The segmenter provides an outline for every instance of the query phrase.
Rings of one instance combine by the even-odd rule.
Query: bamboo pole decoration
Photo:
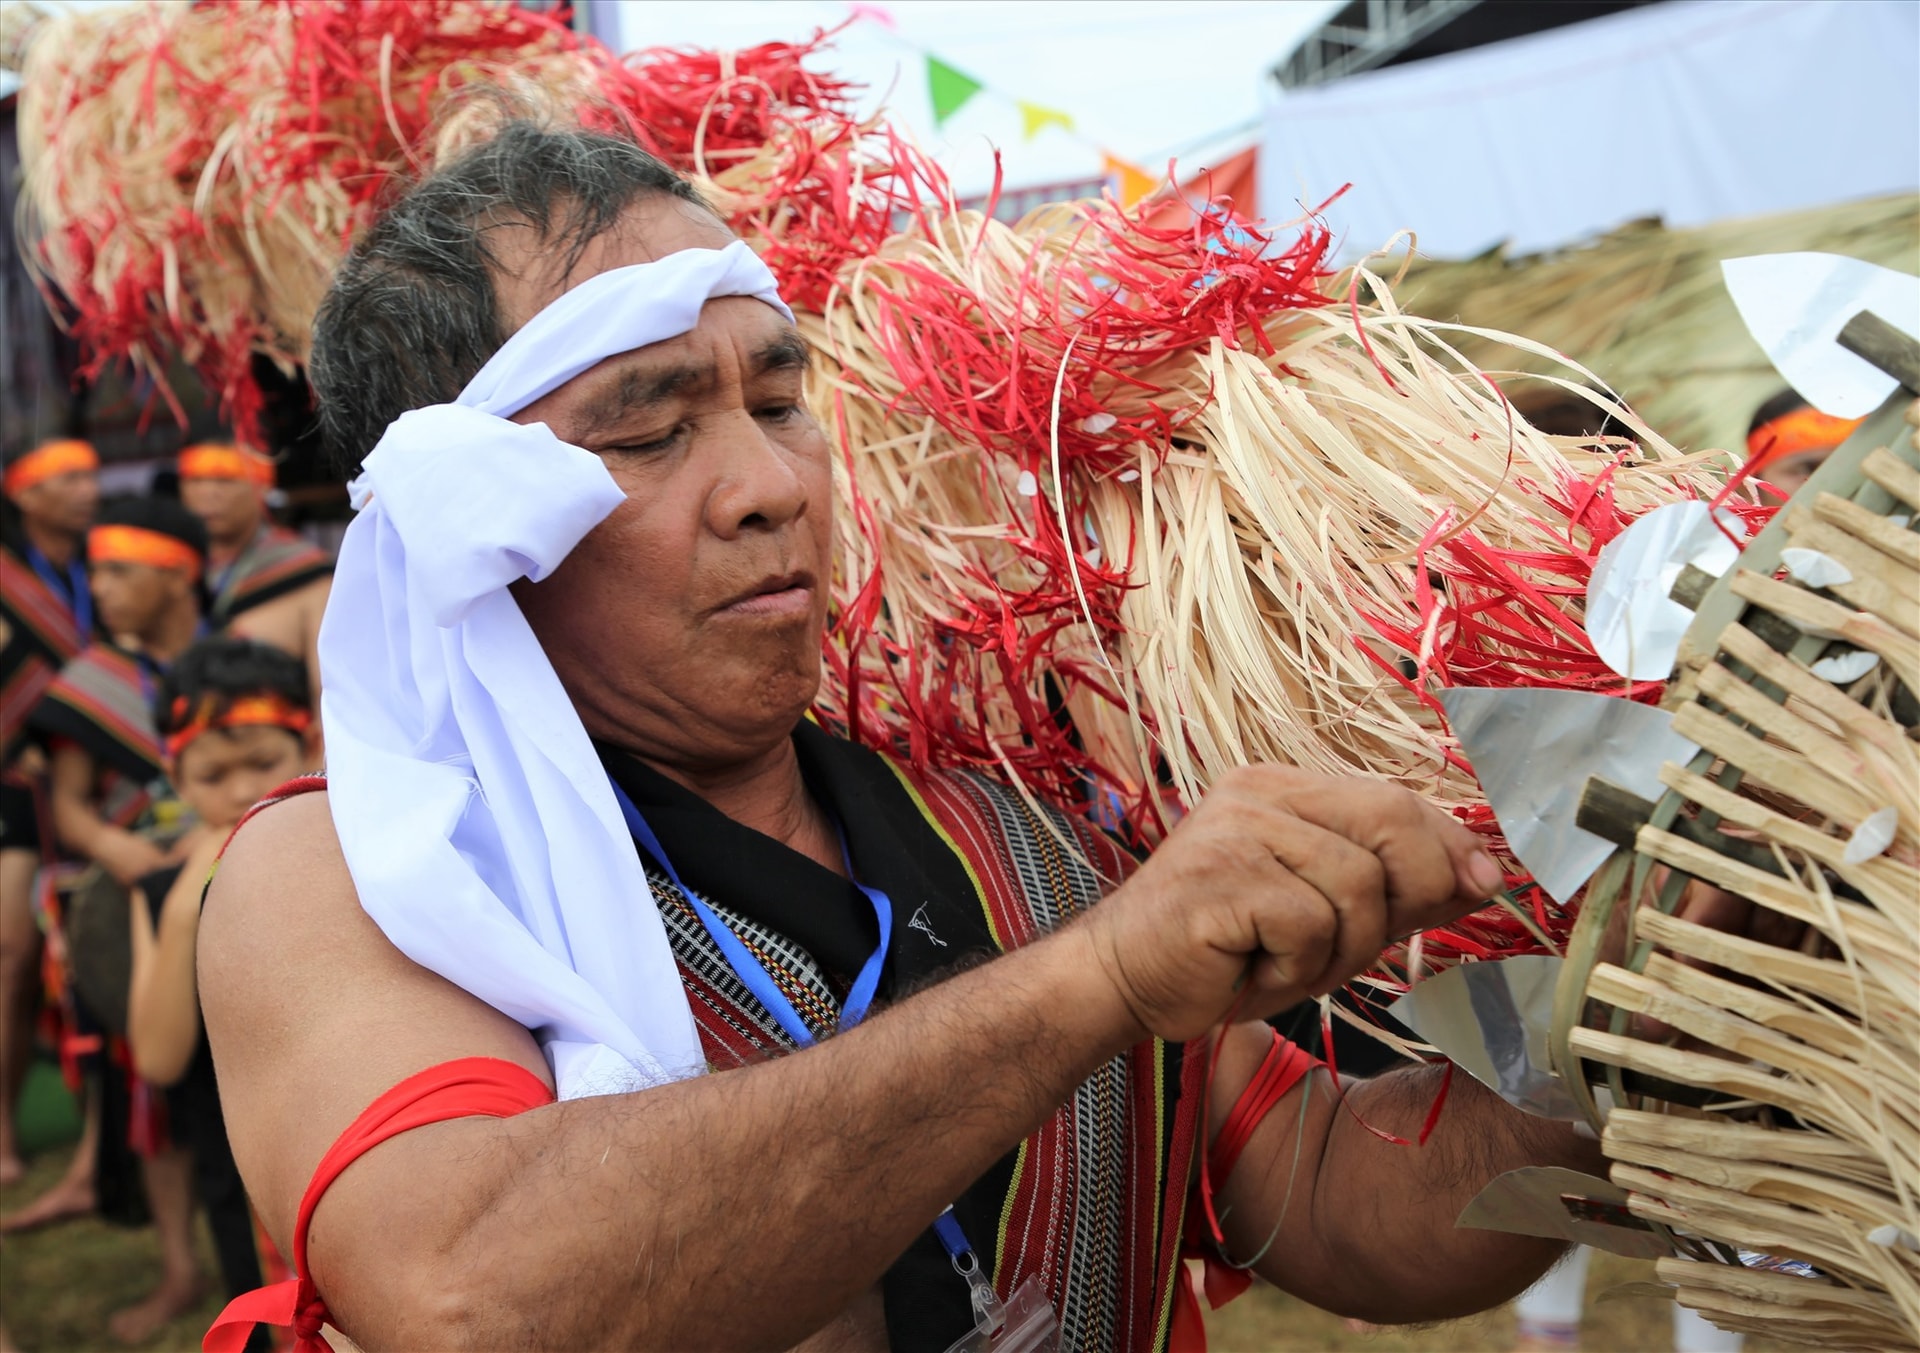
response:
[[[1645,1093],[1607,1115],[1601,1139],[1636,1216],[1753,1255],[1813,1265],[1812,1272],[1766,1272],[1740,1264],[1662,1260],[1658,1271],[1680,1300],[1728,1327],[1811,1344],[1920,1349],[1920,744],[1914,737],[1916,533],[1893,509],[1920,479],[1920,453],[1882,449],[1864,457],[1849,481],[1787,511],[1788,543],[1843,566],[1820,565],[1817,584],[1741,570],[1731,584],[1750,611],[1718,634],[1714,656],[1682,696],[1673,725],[1704,748],[1692,765],[1663,768],[1668,794],[1636,836],[1641,859],[1729,891],[1807,931],[1799,951],[1713,931],[1652,906],[1633,911],[1634,934],[1648,945],[1623,967],[1600,962],[1592,939],[1629,900],[1614,869],[1592,891],[1569,957],[1555,1035],[1560,1064],[1583,1077],[1607,1066],[1732,1097],[1707,1112]],[[1882,660],[1839,685],[1821,658],[1856,646]],[[1780,619],[1808,636],[1785,653],[1758,636]],[[1670,906],[1681,890],[1664,887],[1657,902]]]

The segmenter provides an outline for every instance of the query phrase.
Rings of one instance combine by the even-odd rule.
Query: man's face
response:
[[[169,776],[181,800],[209,827],[220,832],[232,828],[248,809],[280,785],[299,774],[307,759],[307,743],[299,734],[270,724],[211,729],[182,748]]]
[[[253,483],[242,479],[195,477],[182,477],[180,484],[181,502],[204,523],[211,538],[218,541],[236,541],[252,535],[259,525],[263,509],[260,489]]]
[[[666,765],[693,769],[740,764],[784,740],[816,693],[831,562],[831,466],[826,439],[800,400],[807,349],[783,316],[758,300],[738,297],[709,301],[693,332],[606,360],[514,416],[519,423],[545,422],[558,437],[600,455],[628,500],[582,540],[546,582],[516,584],[515,596],[590,732]],[[686,248],[723,248],[733,236],[703,211],[674,200],[648,197],[588,249],[570,280],[559,276],[548,251],[497,246],[508,273],[497,280],[503,323],[514,330],[574,282],[609,269],[657,259]]]
[[[44,480],[18,492],[14,500],[25,517],[48,530],[75,535],[83,534],[91,524],[100,500],[98,473],[93,470],[73,470]]]
[[[192,586],[185,571],[120,560],[100,560],[90,566],[91,589],[101,626],[109,636],[144,638],[177,598],[189,592]]]

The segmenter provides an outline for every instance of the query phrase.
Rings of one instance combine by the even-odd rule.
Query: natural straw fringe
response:
[[[1626,225],[1594,241],[1532,257],[1513,258],[1498,250],[1467,261],[1417,260],[1398,291],[1404,304],[1418,313],[1525,335],[1604,374],[1612,388],[1679,447],[1739,447],[1753,411],[1783,388],[1785,383],[1745,328],[1722,282],[1720,261],[1750,255],[1809,250],[1831,252],[1912,273],[1920,253],[1920,196],[1910,194],[1678,229],[1647,220]],[[1511,360],[1498,343],[1469,341],[1462,348],[1473,360],[1499,364]],[[1548,373],[1560,369],[1551,361],[1521,358],[1523,368]]]

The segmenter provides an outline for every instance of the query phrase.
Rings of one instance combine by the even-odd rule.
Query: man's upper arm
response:
[[[551,1083],[543,1057],[525,1028],[398,953],[361,908],[333,829],[325,793],[303,794],[262,812],[232,840],[209,891],[198,938],[199,989],[235,1157],[268,1230],[286,1253],[300,1197],[325,1151],[371,1101],[411,1074],[456,1058],[488,1055],[519,1063]],[[328,1193],[331,1223],[349,1231],[392,1211],[392,1199],[359,1198],[351,1168]],[[406,1150],[404,1135],[374,1151]],[[424,1182],[416,1197],[435,1196]]]

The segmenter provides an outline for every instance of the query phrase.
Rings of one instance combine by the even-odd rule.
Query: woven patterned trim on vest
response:
[[[249,609],[276,599],[331,574],[334,566],[331,556],[296,533],[277,527],[264,527],[232,563],[210,608],[211,619],[223,625]]]
[[[995,1286],[1005,1295],[1030,1275],[1040,1275],[1061,1315],[1061,1350],[1138,1353],[1164,1347],[1196,1126],[1191,1113],[1168,1114],[1168,1076],[1180,1076],[1181,1111],[1197,1101],[1202,1065],[1186,1066],[1175,1050],[1156,1041],[1139,1045],[1101,1067],[1039,1131],[1022,1143],[993,1248]],[[1038,810],[993,781],[963,772],[920,774],[893,768],[929,823],[965,862],[995,941],[1004,951],[1030,942],[1094,903],[1134,867],[1132,859],[1090,825],[1050,809]],[[792,1050],[790,1040],[729,968],[678,889],[652,869],[649,877],[688,991],[704,1050],[713,1066],[725,1068]],[[816,963],[778,935],[706,898],[725,922],[761,957],[811,1029],[822,1034],[833,1028],[839,1000]]]

